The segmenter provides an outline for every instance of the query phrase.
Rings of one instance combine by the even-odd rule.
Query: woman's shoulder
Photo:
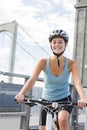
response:
[[[43,70],[45,70],[46,65],[47,61],[47,58],[43,58],[39,60],[39,64],[41,65]]]
[[[43,58],[38,61],[42,64],[46,64],[47,60],[47,58]]]
[[[76,60],[72,59],[68,59],[69,63],[69,71],[71,72],[73,67],[78,66],[78,64]]]
[[[73,59],[67,59],[69,60],[69,64],[73,65],[78,63],[77,62],[77,61]]]

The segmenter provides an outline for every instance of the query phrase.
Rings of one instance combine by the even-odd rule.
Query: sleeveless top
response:
[[[46,67],[44,73],[44,85],[42,95],[42,99],[48,100],[50,101],[54,101],[62,99],[70,95],[69,89],[69,85],[68,83],[70,74],[68,70],[68,59],[66,58],[65,62],[65,66],[63,71],[61,75],[60,76],[56,76],[51,73],[50,68],[50,63],[49,65],[50,58],[47,59]]]

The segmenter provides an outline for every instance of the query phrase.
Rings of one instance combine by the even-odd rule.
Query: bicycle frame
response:
[[[46,123],[46,130],[52,130],[52,114],[47,112]]]

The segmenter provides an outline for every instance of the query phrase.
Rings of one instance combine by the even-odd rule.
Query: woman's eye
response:
[[[56,42],[53,42],[53,44],[56,44]]]
[[[61,44],[64,42],[59,42]]]
[[[53,41],[53,44],[63,44],[63,41],[60,41],[56,42],[58,41]]]

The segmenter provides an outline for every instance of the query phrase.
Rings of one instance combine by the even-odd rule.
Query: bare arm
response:
[[[36,66],[32,74],[32,75],[27,81],[21,90],[18,95],[15,96],[15,99],[19,102],[20,102],[24,99],[24,95],[33,87],[41,71],[44,70],[45,66],[45,61],[47,60],[43,59],[39,61]]]
[[[87,103],[87,97],[85,92],[81,84],[79,72],[79,68],[77,62],[75,61],[73,61],[72,68],[72,73],[73,79],[75,86],[76,89],[80,97],[80,101],[79,99],[78,104],[80,107],[84,107]]]
[[[81,98],[87,97],[86,96],[86,95],[83,88],[81,84],[79,72],[79,68],[77,62],[75,60],[72,66],[72,73],[73,79],[75,86],[76,89],[80,97]]]

